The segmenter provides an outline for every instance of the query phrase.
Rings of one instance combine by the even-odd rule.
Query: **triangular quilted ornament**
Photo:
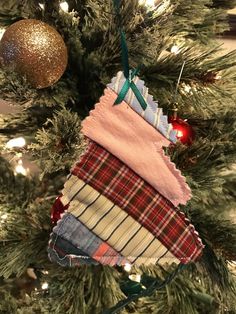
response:
[[[191,191],[181,173],[164,153],[163,147],[168,147],[171,142],[176,142],[176,133],[168,123],[167,118],[149,93],[144,83],[138,76],[134,77],[133,81],[147,104],[146,109],[142,108],[131,88],[119,105],[114,104],[126,80],[120,71],[105,90],[99,102],[82,123],[82,132],[87,137],[88,143],[86,151],[72,169],[69,177],[64,186],[60,200],[67,209],[52,231],[48,248],[49,258],[63,266],[73,266],[87,263],[115,265],[123,265],[127,263],[139,265],[174,263],[186,264],[197,260],[202,254],[203,245],[196,231],[184,214],[176,207],[180,204],[186,204],[191,197]]]

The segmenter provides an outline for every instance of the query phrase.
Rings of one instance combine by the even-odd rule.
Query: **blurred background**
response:
[[[231,51],[236,49],[236,7],[233,9],[228,11],[229,15],[229,20],[231,29],[222,36],[219,39],[219,45],[222,45],[223,51],[224,49],[223,53]],[[0,113],[2,114],[17,111],[17,107],[14,106],[14,108],[9,104],[8,104],[2,100],[0,95]],[[0,38],[1,38],[4,32],[4,30],[0,28]]]

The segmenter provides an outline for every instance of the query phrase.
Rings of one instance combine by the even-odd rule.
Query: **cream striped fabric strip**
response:
[[[160,241],[156,238],[145,228],[120,208],[90,186],[75,176],[72,175],[66,183],[62,193],[63,195],[61,200],[64,205],[70,203],[68,211],[76,217],[92,231],[104,241],[106,242],[122,255],[129,259],[131,263],[139,264],[154,264],[157,262],[161,264],[168,263],[179,263],[179,260],[174,257]]]

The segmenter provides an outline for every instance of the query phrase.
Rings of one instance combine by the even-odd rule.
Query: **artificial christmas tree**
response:
[[[126,313],[234,313],[236,309],[235,298],[236,284],[231,272],[236,256],[236,227],[230,215],[235,207],[235,174],[232,169],[236,153],[235,134],[236,115],[235,110],[235,52],[220,56],[215,37],[228,29],[226,9],[233,7],[235,1],[168,1],[121,1],[120,12],[116,11],[112,1],[67,1],[68,9],[59,1],[10,1],[0,4],[0,24],[3,29],[19,20],[26,19],[41,20],[54,27],[62,36],[68,51],[68,66],[62,78],[52,86],[44,89],[34,89],[25,78],[5,67],[0,68],[1,98],[21,106],[16,114],[1,116],[1,133],[0,142],[2,149],[0,168],[1,195],[0,214],[0,313],[101,313],[107,309],[112,313],[119,311]],[[86,257],[92,265],[78,265],[77,258],[71,261],[65,258],[65,254],[83,255],[73,243],[68,244],[62,236],[56,237],[52,234],[48,249],[53,260],[63,259],[62,266],[72,266],[63,268],[49,261],[47,255],[48,240],[53,227],[50,221],[50,211],[55,199],[62,191],[64,183],[71,167],[81,155],[90,158],[86,142],[81,133],[81,124],[98,144],[93,144],[115,163],[115,156],[96,146],[106,144],[100,134],[84,119],[99,100],[105,87],[122,67],[119,26],[125,34],[129,51],[130,69],[140,68],[139,75],[165,114],[178,102],[178,116],[187,120],[194,132],[194,140],[191,145],[175,144],[165,148],[165,153],[186,178],[192,192],[192,199],[180,208],[194,225],[205,246],[201,258],[176,274],[176,264],[166,263],[128,267],[96,265],[90,255]],[[41,174],[32,175],[13,174],[12,158],[23,158],[26,153],[30,153],[33,161],[39,163]],[[166,192],[178,196],[174,181],[155,181],[162,187],[161,194]],[[77,180],[86,178],[92,184],[98,184],[103,172],[99,171],[96,183],[89,174],[89,167],[83,175],[75,165],[73,174],[78,176]],[[79,207],[73,207],[63,216],[64,207],[57,207],[53,222],[74,213],[79,215]],[[27,140],[27,147],[9,147],[8,140],[23,135]],[[107,112],[102,112],[108,121],[109,127],[104,122],[104,130],[118,137],[117,128],[112,132],[112,120]],[[155,178],[151,165],[147,173],[142,172],[144,186],[150,179],[153,185]],[[175,96],[176,85],[184,61],[185,67]],[[138,202],[139,214],[146,209],[147,203]],[[139,169],[136,164],[131,176],[139,176]],[[125,152],[126,146],[122,146],[122,158],[128,158]],[[118,109],[121,102],[114,99],[115,105]],[[93,185],[90,193],[95,193],[97,188]],[[121,159],[127,167],[128,159]],[[84,201],[79,194],[77,202]],[[189,200],[187,189],[184,197]],[[57,246],[50,245],[55,239]],[[172,198],[169,205],[176,203]],[[110,141],[110,148],[116,144]],[[106,203],[112,200],[102,199]],[[132,113],[136,114],[134,105]]]

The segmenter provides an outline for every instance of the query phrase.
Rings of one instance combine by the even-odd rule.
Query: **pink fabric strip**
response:
[[[191,198],[191,192],[184,178],[167,156],[164,155],[162,146],[169,146],[170,142],[160,133],[127,105],[124,101],[118,105],[113,105],[118,95],[107,87],[104,92],[104,96],[100,98],[100,103],[96,104],[95,109],[90,112],[90,116],[85,119],[82,124],[82,133],[102,146],[122,161],[151,185],[160,193],[175,205],[184,204]]]

